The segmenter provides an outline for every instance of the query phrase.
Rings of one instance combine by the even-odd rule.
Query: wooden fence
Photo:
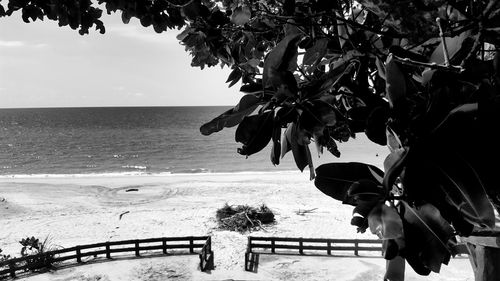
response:
[[[137,258],[143,255],[147,255],[158,254],[159,250],[164,254],[198,254],[200,259],[200,270],[203,271],[213,269],[214,266],[213,255],[210,236],[189,236],[185,237],[167,237],[144,239],[117,241],[110,241],[101,243],[86,245],[80,245],[68,248],[46,252],[41,254],[11,259],[0,262],[0,280],[9,276],[14,278],[18,272],[35,271],[49,267],[53,264],[64,261],[73,261],[77,263],[82,263],[82,258],[87,257],[104,255],[108,259],[112,259],[112,254],[119,253],[134,253]],[[181,251],[188,248],[189,252]]]
[[[354,256],[359,256],[361,252],[382,252],[382,244],[381,240],[343,239],[326,239],[304,238],[265,237],[254,237],[250,236],[248,239],[247,249],[245,255],[245,271],[257,271],[260,254],[304,255],[311,255],[344,256],[352,251]]]

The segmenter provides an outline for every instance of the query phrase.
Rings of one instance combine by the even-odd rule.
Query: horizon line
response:
[[[105,105],[103,106],[51,106],[29,107],[0,107],[0,110],[11,109],[67,109],[90,108],[156,108],[177,107],[233,107],[236,105],[136,105],[138,106],[133,105],[129,106],[127,105],[123,106],[119,105]]]

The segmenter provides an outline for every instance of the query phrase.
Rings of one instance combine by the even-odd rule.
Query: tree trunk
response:
[[[475,281],[500,281],[500,241],[499,237],[469,237],[464,239],[467,243],[467,247],[469,251],[469,257],[475,276]]]
[[[404,281],[405,273],[405,259],[399,256],[397,256],[391,260],[387,260],[386,263],[386,272],[383,280],[386,281]]]

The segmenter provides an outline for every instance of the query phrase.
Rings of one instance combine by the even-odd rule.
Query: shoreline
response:
[[[271,175],[276,174],[300,174],[305,173],[308,171],[301,172],[298,170],[279,170],[275,171],[246,171],[224,172],[197,172],[189,173],[165,172],[155,173],[139,172],[93,173],[69,174],[10,174],[0,175],[0,183],[6,179],[35,179],[56,178],[60,179],[73,178],[91,178],[120,177],[166,177],[199,176],[222,175],[240,175],[267,174]]]

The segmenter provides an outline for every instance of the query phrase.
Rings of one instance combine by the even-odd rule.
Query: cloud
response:
[[[7,48],[24,47],[31,47],[39,49],[40,48],[44,48],[49,46],[48,44],[44,43],[29,44],[23,41],[8,41],[0,40],[0,48],[3,47]]]
[[[20,41],[6,41],[0,40],[0,47],[19,47],[27,45],[24,42]]]
[[[175,30],[169,30],[166,32],[160,34],[153,31],[152,28],[148,28],[141,26],[139,23],[134,25],[130,24],[114,24],[108,25],[107,29],[107,33],[111,33],[123,37],[135,39],[146,42],[150,43],[169,44],[173,44],[178,45],[179,43],[176,37],[177,34]]]
[[[38,48],[44,48],[50,45],[46,44],[47,43],[39,43],[34,45],[33,46],[33,47]]]

